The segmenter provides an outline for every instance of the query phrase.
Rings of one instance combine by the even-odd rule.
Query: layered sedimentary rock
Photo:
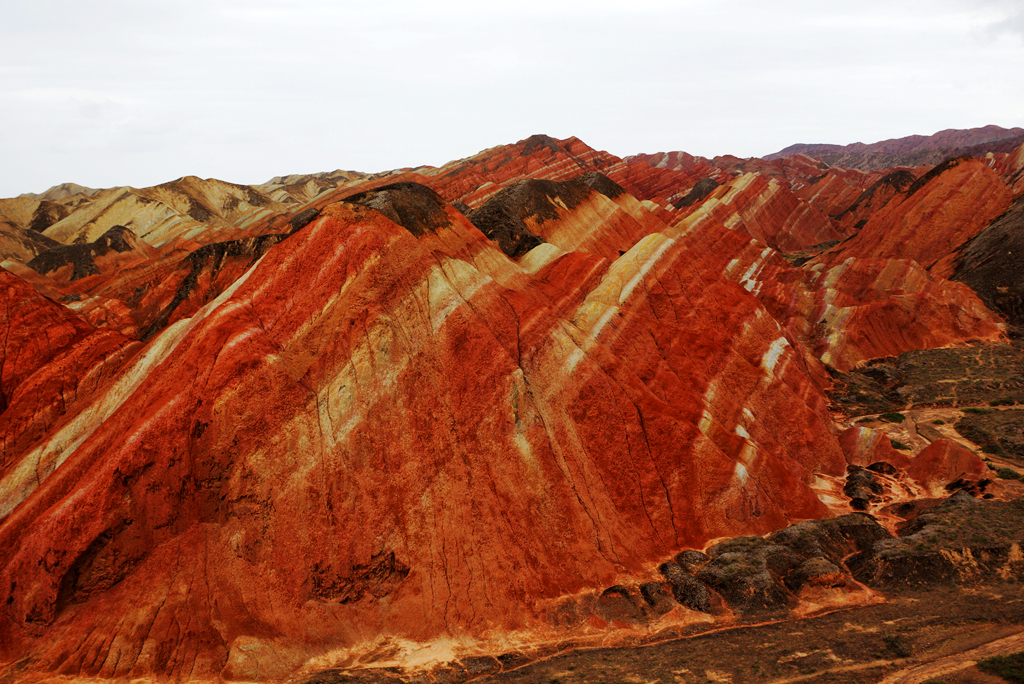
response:
[[[829,264],[836,264],[848,258],[896,258],[913,260],[942,277],[947,277],[953,273],[951,261],[954,252],[977,234],[1010,206],[1011,194],[997,174],[980,161],[965,156],[947,160],[913,182],[898,197],[894,197],[872,215],[856,234],[822,255],[821,260]]]
[[[148,188],[113,188],[97,192],[68,216],[46,228],[44,234],[64,244],[94,241],[115,225],[123,225],[155,247],[180,239],[204,242],[247,236],[246,229],[250,224],[284,208],[279,204],[250,187],[210,179],[204,180],[194,177],[185,177],[172,182]]]
[[[367,174],[354,171],[336,170],[330,173],[302,174],[276,177],[254,188],[274,201],[282,203],[297,203],[304,204],[314,199],[327,191],[359,181],[365,178]]]
[[[536,136],[449,164],[368,176],[348,172],[276,178],[261,190],[189,178],[142,191],[120,189],[20,206],[10,224],[24,233],[32,222],[72,244],[48,245],[0,274],[7,335],[0,360],[0,549],[0,642],[0,664],[25,658],[31,676],[284,679],[312,658],[328,665],[396,638],[422,644],[441,638],[497,643],[517,632],[538,641],[561,638],[559,609],[591,605],[575,622],[597,628],[627,622],[638,581],[659,601],[652,569],[718,537],[765,534],[830,512],[819,486],[881,460],[910,470],[912,463],[876,431],[837,431],[829,411],[827,365],[844,371],[872,357],[1002,335],[1002,321],[964,284],[945,281],[934,262],[955,252],[1010,197],[996,169],[963,159],[914,182],[823,169],[815,160],[709,162],[676,154],[621,160],[578,141]],[[836,563],[810,555],[785,575],[784,603],[808,586],[832,588],[846,579]],[[920,482],[944,488],[931,466],[978,465],[937,449],[918,458]],[[779,255],[838,240],[857,233],[802,269]],[[716,574],[720,566],[709,560],[705,580],[729,593]]]
[[[1024,193],[1024,144],[1006,153],[990,153],[984,156],[984,161],[999,174],[1010,189],[1015,198],[1020,198]]]
[[[1018,128],[1007,129],[991,125],[972,129],[947,129],[928,136],[916,135],[869,144],[857,143],[848,145],[808,144],[793,145],[765,157],[771,160],[798,154],[820,159],[834,166],[871,171],[900,166],[934,165],[950,157],[963,155],[982,156],[991,152],[1008,152],[1020,145],[1024,139],[1024,129]]]
[[[897,195],[902,200],[904,195],[917,179],[912,171],[905,169],[900,169],[888,173],[863,190],[855,200],[834,216],[846,234],[851,234],[858,231],[866,225],[871,216],[883,208]]]
[[[567,180],[593,170],[599,170],[600,166],[619,161],[615,157],[589,147],[576,138],[558,140],[545,135],[534,135],[513,145],[505,145],[489,149],[469,158],[452,162],[436,169],[426,168],[414,170],[429,179],[427,183],[448,201],[459,201],[473,208],[477,207],[493,194],[509,183],[529,178],[549,180]]]
[[[0,328],[5,331],[0,349],[0,476],[3,486],[0,490],[0,519],[8,515],[26,487],[44,477],[56,464],[24,458],[30,447],[51,430],[70,411],[87,403],[98,389],[102,389],[106,380],[118,371],[124,359],[138,347],[129,338],[113,330],[98,330],[66,308],[41,296],[28,284],[0,268]],[[92,426],[86,422],[76,427],[76,439],[84,438]]]
[[[43,193],[25,193],[19,196],[19,199],[48,200],[64,200],[78,195],[91,196],[99,191],[96,189],[90,188],[73,183],[61,183],[50,188]]]
[[[696,263],[684,244],[651,234],[616,262],[570,253],[529,276],[488,243],[458,212],[446,208],[418,238],[376,210],[345,201],[278,245],[216,301],[164,330],[131,364],[112,390],[120,404],[86,405],[94,429],[85,440],[69,427],[49,433],[13,463],[5,484],[0,543],[13,550],[0,573],[4,653],[33,650],[42,669],[106,676],[155,673],[238,676],[260,644],[284,654],[288,668],[331,645],[353,644],[384,631],[423,640],[453,628],[471,632],[536,622],[536,602],[612,581],[677,548],[726,533],[769,530],[826,511],[808,486],[812,471],[834,472],[844,464],[814,375],[754,297]],[[38,462],[62,466],[23,478],[23,464]]]
[[[724,274],[755,295],[790,335],[822,362],[843,371],[869,359],[888,356],[915,349],[943,346],[972,339],[999,339],[1003,330],[1002,318],[987,309],[971,288],[939,278],[912,261],[889,259],[850,259],[831,267],[816,262],[796,269],[769,247],[739,231],[726,229],[708,214],[692,213],[674,228]]]
[[[838,231],[834,221],[800,200],[778,182],[753,173],[748,173],[717,188],[702,201],[682,210],[710,217],[728,227],[738,229],[779,251],[793,252],[822,243],[839,240],[843,235]]]
[[[809,178],[799,187],[793,188],[794,194],[801,200],[810,204],[826,215],[836,218],[850,207],[877,178],[878,173],[871,174],[863,172],[838,168],[832,168],[816,178]]]
[[[665,224],[649,212],[620,186],[598,172],[591,172],[575,180],[561,182],[553,181],[527,180],[514,183],[494,195],[479,208],[471,212],[468,218],[509,257],[519,258],[542,243],[555,245],[564,252],[584,252],[602,256],[613,262],[646,235],[667,228]]]
[[[878,463],[887,463],[902,469],[907,468],[911,462],[910,458],[894,449],[888,437],[883,432],[865,427],[852,427],[842,432],[838,438],[849,465],[862,467],[866,467]]]
[[[40,253],[25,265],[41,274],[62,281],[73,281],[100,274],[101,270],[113,270],[123,266],[124,260],[117,257],[131,252],[135,258],[145,259],[152,258],[155,253],[147,244],[140,240],[126,226],[114,226],[90,243],[78,243],[54,247]]]
[[[692,156],[683,152],[670,152],[653,154],[641,154],[628,157],[618,163],[602,166],[602,170],[638,198],[669,203],[676,203],[701,180],[710,179],[719,184],[728,178],[728,174],[724,173],[704,158]]]

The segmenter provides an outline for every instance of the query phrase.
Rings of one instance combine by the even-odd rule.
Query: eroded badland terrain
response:
[[[988,127],[864,146],[796,148],[762,160],[666,153],[617,158],[577,140],[536,136],[444,165],[370,174],[346,171],[276,178],[258,187],[187,177],[156,187],[93,189],[67,184],[0,204],[0,681],[591,682],[994,682],[975,662],[1024,650],[1024,134]]]

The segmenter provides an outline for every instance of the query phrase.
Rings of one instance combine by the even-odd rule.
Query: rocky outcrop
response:
[[[418,237],[430,232],[435,233],[443,227],[450,225],[450,220],[445,211],[446,203],[436,192],[421,184],[410,182],[403,182],[383,186],[347,197],[344,201],[354,203],[371,208],[383,214],[394,223],[405,228]]]
[[[1021,533],[1024,529],[1024,511],[1021,500],[1013,502],[985,501],[976,499],[964,492],[959,492],[939,504],[926,509],[901,527],[897,538],[880,540],[849,559],[848,564],[857,580],[872,586],[887,588],[928,584],[965,584],[988,578],[1011,579],[1018,581],[1024,576],[1024,558],[1020,546]]]
[[[122,254],[138,250],[144,245],[136,237],[132,231],[124,226],[114,226],[92,242],[58,246],[42,252],[28,262],[27,266],[41,274],[72,282],[100,272],[99,261],[111,253]]]
[[[704,613],[721,612],[724,604],[741,614],[752,615],[782,611],[795,606],[801,593],[807,590],[841,588],[849,585],[851,578],[843,559],[853,553],[870,550],[877,541],[892,536],[867,514],[855,513],[828,519],[802,522],[789,526],[766,537],[751,536],[737,537],[711,546],[705,554],[690,549],[658,567],[676,601],[689,609]]]
[[[959,444],[945,439],[936,439],[914,457],[906,470],[908,475],[935,495],[941,495],[947,487],[954,484],[971,482],[976,483],[989,477],[990,471],[978,455]]]

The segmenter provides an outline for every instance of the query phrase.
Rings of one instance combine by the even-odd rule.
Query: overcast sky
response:
[[[449,161],[541,132],[561,138],[573,135],[617,155],[674,150],[703,155],[761,156],[798,142],[864,142],[989,124],[1024,127],[1024,9],[1020,0],[858,0],[854,2],[775,0],[542,0],[490,1],[198,0],[153,1],[8,0],[0,21],[0,198],[39,191],[66,180],[93,187],[154,185],[188,174],[246,183],[261,183],[276,175],[346,169],[373,171]]]

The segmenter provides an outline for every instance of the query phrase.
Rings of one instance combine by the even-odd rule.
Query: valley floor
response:
[[[946,586],[923,590],[903,591],[883,603],[839,611],[813,618],[738,628],[643,647],[598,649],[564,654],[514,670],[475,680],[495,684],[531,683],[570,684],[622,683],[651,684],[720,682],[842,684],[884,682],[888,684],[938,682],[950,684],[978,684],[1004,681],[983,673],[973,666],[975,658],[1024,651],[1024,583],[996,583],[972,587]]]

